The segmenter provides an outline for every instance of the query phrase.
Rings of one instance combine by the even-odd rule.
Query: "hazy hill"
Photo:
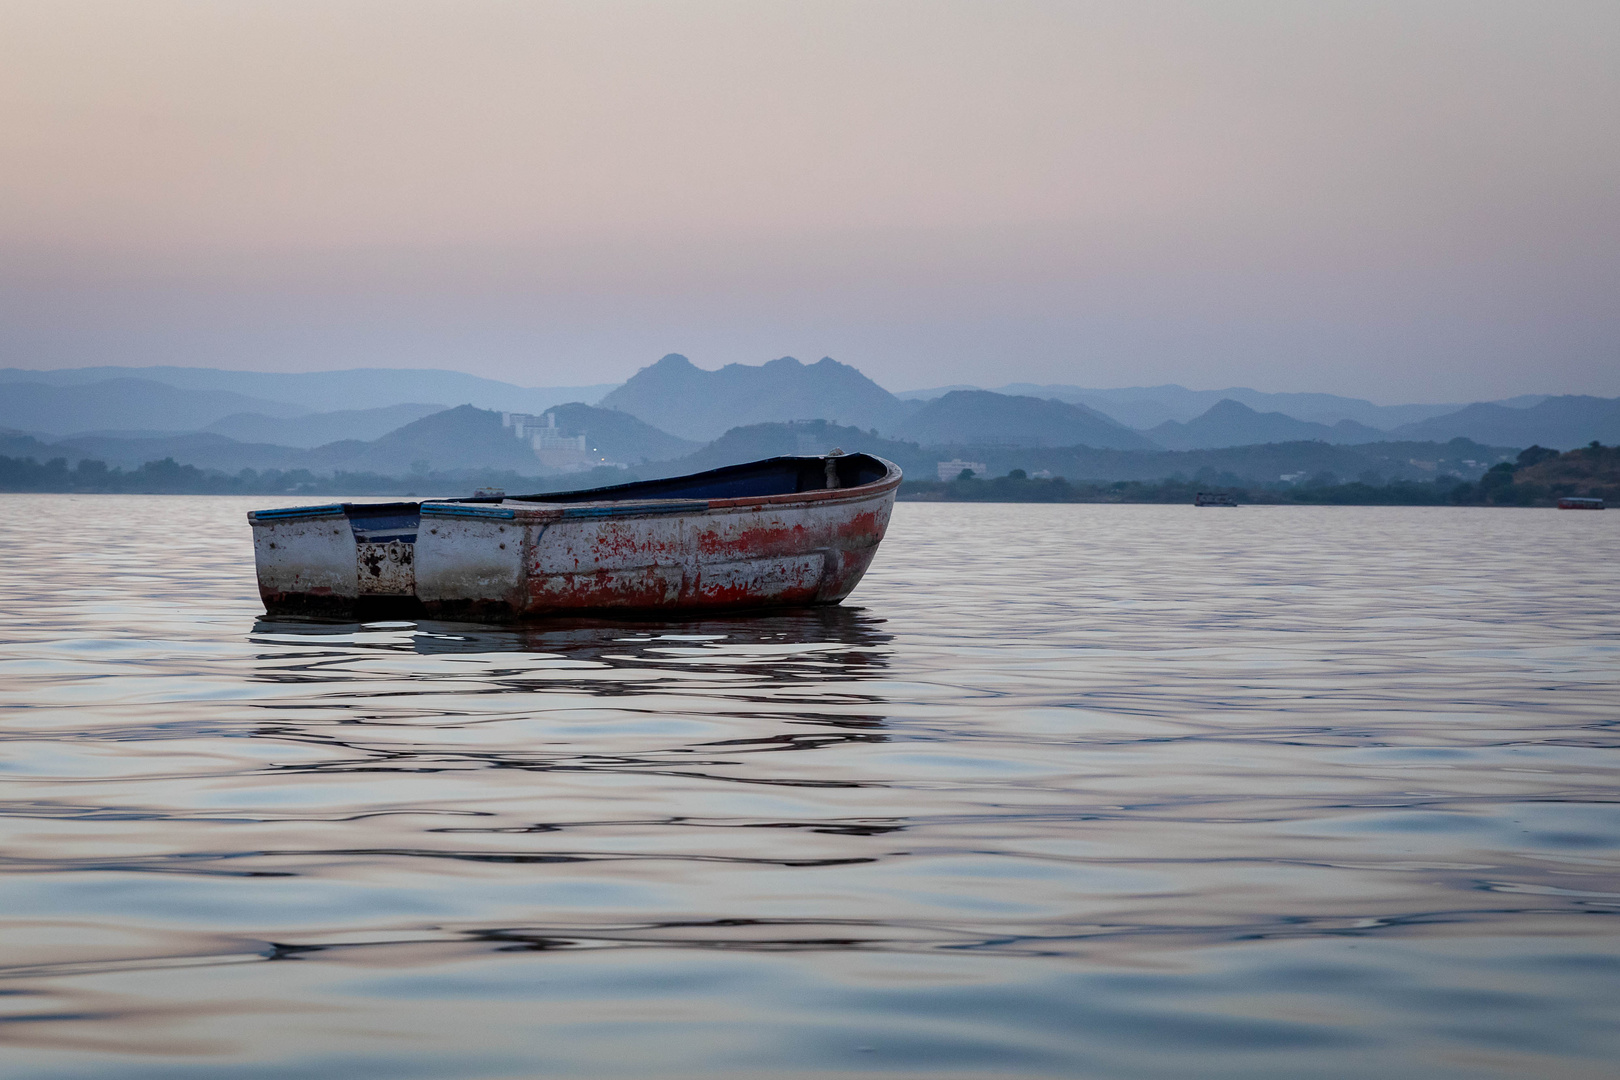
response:
[[[307,451],[306,467],[318,473],[336,470],[402,475],[416,472],[484,469],[511,470],[527,476],[538,476],[542,470],[529,442],[517,439],[512,430],[502,425],[500,413],[465,405],[426,416],[370,442],[351,440],[336,442]]]
[[[339,471],[405,476],[426,471],[505,470],[536,477],[543,472],[530,444],[502,425],[500,413],[463,405],[421,417],[370,440],[340,439],[311,448],[236,440],[214,431],[141,436],[85,435],[44,442],[20,432],[0,433],[0,454],[43,461],[57,457],[98,459],[112,467],[137,468],[146,462],[172,458],[180,464],[226,472],[307,469],[319,475]],[[555,409],[562,431],[587,434],[591,447],[608,460],[634,464],[650,458],[668,458],[691,452],[697,444],[676,438],[624,413],[573,403]]]
[[[894,461],[909,473],[925,469],[931,476],[937,455],[914,445],[872,435],[870,431],[820,420],[763,423],[734,428],[695,452],[679,459],[661,463],[654,469],[639,470],[644,475],[677,475],[776,456],[825,453],[835,448],[851,453],[866,452]]]
[[[481,469],[510,470],[526,476],[539,476],[543,471],[529,441],[517,439],[512,429],[503,426],[500,413],[465,405],[426,416],[370,442],[346,441],[319,447],[309,453],[312,472],[336,469],[403,475],[413,472]],[[587,434],[589,447],[605,460],[631,464],[656,456],[668,457],[692,450],[695,444],[676,438],[622,412],[572,402],[554,409],[559,429],[565,434]]]
[[[31,457],[42,462],[52,458],[66,456],[55,444],[44,442],[24,432],[13,429],[0,428],[0,455],[17,458]]]
[[[237,411],[253,411],[276,415],[295,415],[303,411],[363,410],[413,402],[468,402],[485,408],[537,412],[566,401],[594,401],[616,384],[530,388],[449,370],[372,368],[300,373],[257,372],[168,366],[145,367],[102,367],[37,371],[0,368],[0,383],[30,382],[67,387],[120,378],[141,378],[189,391],[224,391],[303,406],[291,413],[241,406],[223,411],[212,419]],[[122,423],[103,427],[131,427]]]
[[[266,443],[292,447],[310,448],[345,439],[372,440],[413,421],[447,408],[441,404],[410,403],[372,409],[323,412],[288,418],[268,416],[261,413],[235,413],[207,425],[203,430],[243,442]]]
[[[950,384],[942,386],[894,392],[896,397],[904,401],[926,402],[936,399],[954,391],[969,391],[987,389],[971,384]],[[1059,397],[1064,400],[1069,400],[1055,393],[1049,394],[1041,392],[1044,388],[1031,384],[1019,383],[1001,387],[990,388],[995,392],[1006,393],[1017,393],[1042,397]]]
[[[1007,395],[986,391],[953,391],[923,405],[899,423],[893,432],[901,438],[929,445],[1087,446],[1123,449],[1155,449],[1153,441],[1084,406],[1049,399]]]
[[[826,357],[808,366],[789,356],[758,366],[731,364],[713,372],[698,368],[683,356],[672,354],[641,370],[599,402],[603,407],[622,410],[677,436],[708,441],[741,424],[820,418],[864,428],[877,427],[886,431],[908,411],[907,406],[856,369]]]
[[[586,434],[588,449],[610,462],[633,464],[645,461],[662,461],[690,453],[699,447],[699,443],[674,436],[621,410],[595,407],[574,401],[546,410],[555,416],[558,428],[565,435]]]
[[[1620,447],[1611,446],[1585,447],[1575,449],[1516,471],[1511,481],[1516,485],[1542,485],[1548,488],[1553,496],[1572,495],[1603,498],[1607,500],[1620,500]]]
[[[1239,402],[1258,412],[1277,412],[1298,419],[1330,426],[1344,419],[1382,431],[1450,411],[1458,406],[1451,403],[1381,405],[1365,400],[1324,393],[1270,393],[1239,386],[1200,392],[1171,384],[1155,387],[1106,390],[1076,390],[1078,399],[1133,426],[1151,427],[1164,420],[1189,421],[1225,399]]]
[[[1456,410],[1458,404],[1418,404],[1381,406],[1365,400],[1320,393],[1267,393],[1243,387],[1196,391],[1174,384],[1103,389],[1057,384],[1014,383],[995,388],[996,392],[1052,398],[1086,405],[1136,429],[1149,429],[1168,420],[1185,422],[1196,417],[1224,399],[1236,400],[1258,411],[1278,411],[1295,418],[1331,425],[1345,419],[1383,430]],[[932,399],[952,390],[972,388],[952,386],[931,390],[909,391],[898,396],[907,399]],[[1541,398],[1517,399],[1507,404],[1529,405]]]
[[[231,391],[182,389],[148,379],[116,378],[63,387],[37,382],[9,382],[0,393],[0,426],[59,435],[99,430],[196,431],[232,413],[257,412],[276,417],[293,417],[308,411],[299,405],[252,397]]]
[[[65,456],[72,462],[85,458],[105,461],[109,467],[135,469],[148,462],[172,458],[179,464],[234,473],[246,468],[258,470],[308,468],[310,451],[286,446],[240,442],[219,434],[193,432],[181,434],[128,437],[109,435],[75,436],[60,440],[49,448],[50,457]]]
[[[1043,469],[1076,481],[1160,480],[1176,475],[1224,483],[1277,484],[1286,476],[1301,482],[1313,477],[1331,476],[1341,480],[1430,480],[1446,474],[1473,480],[1497,461],[1513,459],[1508,448],[1483,446],[1461,439],[1445,444],[1404,442],[1339,445],[1309,441],[1186,451],[1108,449],[1088,447],[982,447],[969,450],[973,459],[986,462],[990,476],[1004,475],[1016,467],[1031,472]],[[849,452],[867,452],[897,462],[911,479],[934,480],[936,464],[957,454],[961,447],[925,446],[878,437],[856,428],[815,421],[751,425],[733,429],[711,444],[686,457],[639,471],[641,475],[674,475],[777,455],[823,453],[835,446]]]
[[[1278,442],[1318,440],[1334,444],[1374,443],[1388,437],[1384,432],[1345,419],[1332,426],[1300,420],[1279,412],[1261,413],[1237,401],[1228,399],[1219,402],[1201,415],[1187,422],[1167,421],[1149,430],[1148,435],[1164,448],[1179,450],[1232,447]]]
[[[1534,444],[1560,449],[1568,449],[1597,440],[1608,443],[1620,441],[1620,398],[1569,395],[1548,398],[1528,408],[1512,408],[1494,403],[1477,403],[1457,411],[1398,428],[1388,436],[1410,439],[1439,440],[1461,437],[1500,445],[1527,446]]]

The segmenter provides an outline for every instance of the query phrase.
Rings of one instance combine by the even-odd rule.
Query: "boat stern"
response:
[[[345,619],[419,614],[420,604],[416,597],[415,546],[419,515],[418,503],[330,504],[249,512],[259,590],[267,612],[271,615]]]
[[[358,594],[355,540],[341,504],[253,511],[247,515],[252,529],[259,593],[268,613],[336,616],[354,607]]]

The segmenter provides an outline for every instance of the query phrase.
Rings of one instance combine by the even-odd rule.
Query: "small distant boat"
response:
[[[1558,500],[1557,508],[1561,509],[1584,510],[1605,510],[1604,500],[1600,498],[1584,497],[1563,497]]]
[[[1195,495],[1194,506],[1201,507],[1234,507],[1239,506],[1233,495],[1226,493],[1210,493],[1200,492]]]
[[[555,615],[593,612],[664,614],[838,603],[856,587],[884,536],[902,474],[898,466],[879,457],[835,452],[826,456],[773,458],[680,477],[568,492],[372,504],[343,503],[250,512],[260,595],[269,614],[354,619],[421,616],[483,622],[512,622]]]

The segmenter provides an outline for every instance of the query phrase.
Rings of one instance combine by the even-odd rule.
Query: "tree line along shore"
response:
[[[1565,497],[1591,497],[1620,502],[1620,447],[1596,443],[1564,453],[1535,445],[1521,452],[1515,461],[1495,464],[1476,483],[1445,475],[1428,481],[1403,480],[1342,482],[1330,474],[1319,474],[1297,483],[1245,484],[1233,476],[1170,477],[1160,481],[1071,482],[1062,477],[1037,478],[1017,469],[1002,477],[979,478],[966,471],[950,481],[909,480],[902,483],[898,498],[915,501],[1188,503],[1201,493],[1230,495],[1236,503],[1258,504],[1493,506],[1552,506]]]

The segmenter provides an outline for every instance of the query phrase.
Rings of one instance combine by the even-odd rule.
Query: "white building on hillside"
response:
[[[515,437],[529,441],[541,466],[565,472],[589,468],[598,463],[588,450],[586,435],[569,436],[561,434],[556,425],[555,413],[549,412],[538,416],[530,414],[502,412],[503,426],[513,429]]]

